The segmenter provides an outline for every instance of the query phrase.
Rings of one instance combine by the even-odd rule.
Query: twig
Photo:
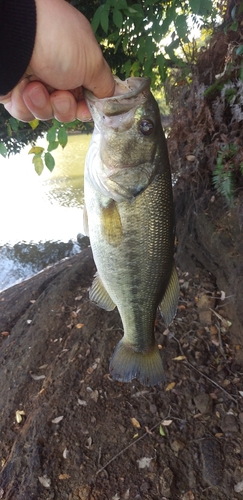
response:
[[[214,385],[218,388],[223,392],[232,400],[238,405],[238,400],[236,399],[221,386],[220,385],[205,374],[199,370],[187,360],[182,363],[186,366],[188,366],[195,370],[198,373],[205,378]],[[180,352],[184,357],[185,355],[178,340],[175,336],[173,336],[174,340],[178,343]]]
[[[188,361],[183,362],[184,365],[187,365],[194,369],[195,371],[205,378],[219,389],[222,391],[232,400],[238,405],[238,400],[236,399],[221,386],[216,382],[199,370]]]
[[[120,456],[131,447],[146,436],[148,435],[148,432],[145,433],[134,441],[129,444],[128,446],[123,449],[111,459],[102,467],[96,472],[96,476],[97,475],[101,472],[116,459]],[[161,424],[161,419],[160,422],[155,424],[155,425],[149,430],[152,431]]]

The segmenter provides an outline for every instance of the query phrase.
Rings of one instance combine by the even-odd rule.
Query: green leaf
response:
[[[235,4],[231,11],[231,16],[233,21],[237,20],[236,19],[236,6]]]
[[[159,67],[159,73],[161,77],[162,82],[166,81],[165,80],[167,75],[167,71],[166,62],[165,58],[163,54],[159,54],[157,57],[156,62],[158,63]]]
[[[138,61],[135,61],[132,65],[130,69],[131,73],[131,76],[139,76],[140,64]]]
[[[48,152],[50,152],[54,150],[59,146],[59,142],[57,141],[52,141],[54,142],[49,142],[48,149],[47,147]]]
[[[229,27],[228,29],[232,31],[235,31],[235,33],[238,29],[239,25],[237,21],[234,21]]]
[[[11,127],[11,128],[14,132],[18,131],[20,123],[19,121],[12,117],[9,119],[9,123]]]
[[[213,5],[212,0],[202,0],[200,3],[200,7],[199,14],[204,16],[207,15],[211,14],[213,9]]]
[[[35,170],[38,175],[42,175],[41,174],[44,168],[43,158],[42,160],[41,154],[35,154],[32,160],[33,165],[34,163]]]
[[[93,17],[91,24],[92,28],[95,34],[95,31],[96,33],[98,27],[100,23],[101,10],[103,9],[103,5],[100,5],[96,11]]]
[[[4,143],[2,141],[0,144],[0,154],[4,157],[6,157],[7,153],[7,149]]]
[[[199,13],[200,7],[200,2],[201,4],[200,0],[189,0],[189,2],[192,13],[197,14]]]
[[[162,425],[160,425],[159,430],[160,435],[164,437],[166,436],[164,429]]]
[[[66,146],[68,139],[67,133],[65,127],[61,127],[58,132],[58,140],[60,144],[63,148]]]
[[[113,20],[115,25],[119,28],[121,28],[123,23],[123,16],[119,9],[114,9],[113,14]]]
[[[54,142],[56,140],[56,136],[57,130],[56,126],[52,126],[48,131],[46,136],[48,141],[50,142]]]
[[[32,154],[37,155],[42,154],[42,153],[44,150],[44,148],[39,146],[34,146],[29,150],[28,154]]]
[[[236,51],[236,55],[239,55],[243,54],[243,45],[241,45],[237,47]]]
[[[118,0],[114,2],[113,4],[115,7],[115,4],[117,8],[118,6],[120,10],[122,9],[126,9],[127,7],[127,1],[125,0]]]
[[[184,15],[179,15],[175,20],[175,24],[177,33],[180,39],[185,40],[187,40],[188,39],[187,32],[188,34],[187,17]]]
[[[34,130],[38,127],[39,123],[39,120],[37,119],[35,119],[29,122],[30,127],[31,125],[32,130]]]
[[[48,152],[47,153],[46,152],[44,157],[45,161],[45,164],[48,169],[52,172],[54,168],[55,164],[55,161],[52,155]]]
[[[103,6],[102,4],[102,9],[100,15],[100,22],[101,26],[105,33],[109,32],[108,31],[109,23],[109,8],[104,4]]]

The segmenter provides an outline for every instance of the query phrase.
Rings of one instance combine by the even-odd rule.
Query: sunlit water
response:
[[[19,154],[6,159],[0,156],[0,291],[34,274],[49,264],[80,251],[84,243],[80,236],[83,232],[82,212],[83,208],[83,185],[84,163],[91,136],[87,135],[70,135],[66,149],[59,148],[52,153],[55,158],[56,166],[51,174],[46,167],[41,176],[36,175],[32,162],[32,155],[27,154],[31,147],[29,145]],[[45,145],[45,140],[38,140],[38,145]]]

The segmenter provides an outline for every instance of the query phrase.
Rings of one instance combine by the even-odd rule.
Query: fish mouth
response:
[[[150,93],[150,85],[151,79],[149,78],[132,77],[125,80],[126,81],[121,81],[118,77],[114,76],[115,84],[115,90],[113,96],[101,99],[97,98],[94,94],[86,89],[84,91],[84,97],[87,103],[91,113],[96,107],[97,111],[108,117],[126,113],[138,105],[146,101],[147,98]]]

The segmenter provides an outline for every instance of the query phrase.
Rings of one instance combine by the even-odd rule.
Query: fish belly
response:
[[[173,263],[173,209],[170,179],[169,175],[163,174],[157,176],[144,192],[137,196],[132,202],[124,201],[118,203],[101,195],[86,181],[85,194],[90,240],[94,258],[100,279],[106,291],[118,309],[121,317],[124,329],[123,343],[134,353],[139,353],[147,357],[156,350],[154,335],[154,324],[157,308],[162,299],[167,287],[171,274]],[[114,377],[125,381],[126,376]]]

